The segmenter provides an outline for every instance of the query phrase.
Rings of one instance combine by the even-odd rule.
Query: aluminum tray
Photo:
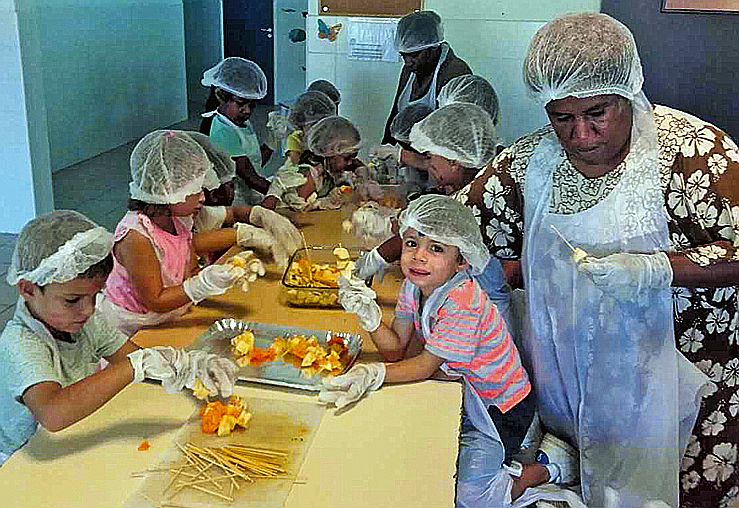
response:
[[[343,373],[352,366],[361,351],[362,339],[361,335],[343,332],[311,330],[294,327],[242,321],[230,318],[217,321],[187,349],[202,349],[203,350],[233,359],[230,340],[246,330],[251,330],[255,337],[255,347],[266,348],[271,345],[275,337],[291,336],[301,334],[309,337],[314,335],[324,348],[332,337],[341,337],[346,341],[348,349],[348,357]],[[281,386],[314,391],[320,391],[322,376],[305,377],[299,368],[280,360],[266,363],[258,367],[250,366],[241,367],[237,374],[237,380]]]

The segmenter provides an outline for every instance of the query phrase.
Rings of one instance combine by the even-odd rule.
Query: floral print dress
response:
[[[705,397],[681,467],[681,506],[686,508],[701,507],[728,507],[739,498],[739,466],[738,462],[739,425],[739,295],[736,285],[717,288],[695,288],[673,287],[673,301],[676,347],[711,379],[709,393]],[[730,263],[739,260],[739,148],[723,131],[690,115],[658,105],[654,111],[658,133],[661,180],[669,223],[671,250],[683,252],[692,263],[721,272]],[[520,259],[522,254],[524,205],[523,198],[527,165],[539,142],[552,128],[548,126],[521,139],[505,150],[466,187],[456,197],[471,208],[480,225],[483,238],[493,254],[502,259]],[[583,176],[566,159],[554,172],[551,211],[562,214],[580,212],[594,206],[613,189],[621,177],[623,164],[601,177],[589,179]]]

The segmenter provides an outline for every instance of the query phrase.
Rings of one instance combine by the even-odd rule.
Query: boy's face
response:
[[[407,230],[403,236],[403,244],[401,256],[401,268],[404,275],[409,281],[418,286],[423,295],[427,297],[436,289],[444,284],[456,273],[467,268],[468,264],[461,258],[457,247],[444,244],[434,241],[411,228]]]
[[[205,198],[203,192],[198,192],[200,193],[188,195],[184,202],[175,204],[169,205],[170,210],[173,216],[181,217],[192,216],[198,213],[202,208]]]
[[[256,101],[233,96],[227,101],[222,106],[220,110],[222,114],[229,118],[233,123],[240,127],[244,126],[251,116],[256,105]]]
[[[18,285],[19,292],[24,299],[32,315],[49,327],[55,330],[71,333],[79,332],[94,312],[96,295],[103,289],[107,278],[102,276],[93,278],[77,278],[64,283],[54,283],[47,285],[42,288],[25,280],[21,280]]]
[[[353,167],[353,163],[359,153],[355,153],[338,155],[330,158],[329,166],[331,174],[339,175],[345,171],[349,170]]]

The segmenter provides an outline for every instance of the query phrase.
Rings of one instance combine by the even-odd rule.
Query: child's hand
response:
[[[263,254],[271,255],[275,263],[279,266],[287,266],[289,256],[283,247],[270,232],[250,224],[236,223],[234,226],[236,230],[237,243],[240,247],[247,248],[251,248]]]
[[[196,304],[209,297],[216,296],[224,293],[246,274],[245,269],[226,264],[224,265],[218,264],[207,266],[196,275],[184,281],[183,288],[188,297]]]
[[[249,216],[249,221],[254,225],[265,229],[274,236],[277,241],[281,243],[288,255],[291,255],[300,248],[302,241],[301,235],[295,226],[286,218],[277,213],[259,206],[253,206]]]
[[[346,311],[356,314],[359,318],[360,326],[365,330],[369,332],[373,332],[378,329],[381,323],[381,310],[376,302],[376,293],[365,285],[364,280],[353,277],[350,280],[343,276],[338,279],[339,287],[339,302]]]
[[[319,394],[319,401],[329,404],[335,404],[338,409],[342,408],[361,399],[367,392],[376,390],[380,388],[384,382],[386,370],[384,363],[369,363],[367,364],[359,364],[350,369],[346,374],[334,377],[327,377],[323,379],[323,386]]]

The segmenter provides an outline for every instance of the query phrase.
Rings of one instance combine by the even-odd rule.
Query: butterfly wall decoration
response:
[[[318,39],[328,39],[329,42],[335,42],[342,27],[342,23],[338,23],[329,27],[322,19],[318,19]]]

